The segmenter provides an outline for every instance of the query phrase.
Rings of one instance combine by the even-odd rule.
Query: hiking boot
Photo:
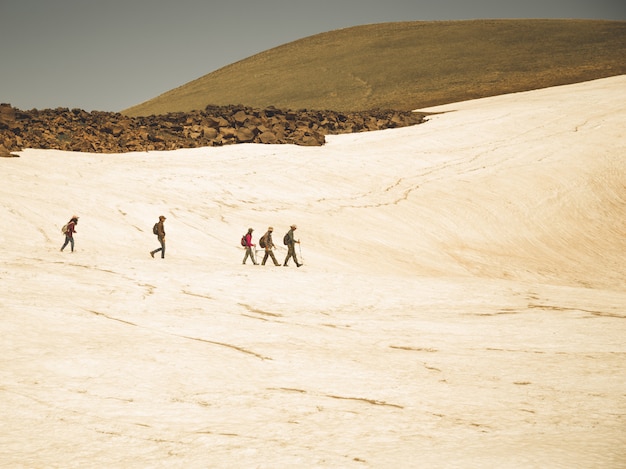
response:
[[[154,251],[151,251],[150,254],[153,259],[154,257]]]

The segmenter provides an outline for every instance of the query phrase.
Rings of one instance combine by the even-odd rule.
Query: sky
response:
[[[220,2],[201,0],[178,0],[174,2],[159,0],[0,0],[0,101],[24,110],[62,107],[106,111],[119,111],[148,100],[220,68],[258,53],[307,36],[357,25],[401,21],[425,21],[491,18],[566,18],[626,20],[626,5],[618,0],[453,0],[357,0],[236,0]]]
[[[331,136],[323,147],[251,144],[109,155],[36,149],[19,151],[20,158],[0,158],[0,240],[0,467],[5,468],[345,468],[624,468],[626,397],[626,236],[624,125],[626,118],[626,75],[593,81],[438,106],[425,124],[402,128]],[[287,252],[281,237],[296,222],[297,256],[304,266],[244,265],[240,236],[253,226],[253,243],[273,224],[276,259],[283,264]],[[151,229],[160,214],[166,215],[166,256],[151,258],[149,251],[160,246]],[[74,214],[79,215],[74,252],[58,252],[65,239],[60,228]]]

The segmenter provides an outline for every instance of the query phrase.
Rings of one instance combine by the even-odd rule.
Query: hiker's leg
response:
[[[151,255],[154,256],[155,253],[161,252],[161,257],[164,258],[165,252],[165,242],[163,239],[159,238],[158,239],[161,246],[161,247],[151,251]]]
[[[269,255],[271,258],[275,266],[276,265],[280,265],[276,259],[274,254],[271,250],[267,252],[269,253]]]
[[[287,256],[283,265],[286,267],[288,262],[291,257],[294,257],[295,253],[295,251],[292,245],[289,245],[288,247],[288,251]]]

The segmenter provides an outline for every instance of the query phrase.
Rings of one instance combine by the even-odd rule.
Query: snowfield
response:
[[[100,155],[29,149],[0,162],[0,336],[0,467],[213,468],[466,468],[479,467],[624,468],[626,458],[626,75],[607,79],[435,107],[428,121],[415,127],[329,137],[326,146],[246,145],[161,152]],[[279,262],[285,258],[282,236],[295,222],[304,266],[242,265],[241,235],[253,227],[255,243],[271,224]],[[151,258],[148,252],[159,246],[151,228],[161,214],[166,215],[167,258]],[[79,216],[75,253],[59,251],[64,239],[59,230],[74,213]]]

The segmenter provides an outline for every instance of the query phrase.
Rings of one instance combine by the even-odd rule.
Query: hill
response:
[[[406,110],[476,98],[579,82],[626,73],[626,22],[586,20],[479,20],[436,22],[406,22],[365,25],[318,34],[277,47],[222,68],[124,111],[129,117],[204,109],[208,105],[243,105],[261,108],[271,106],[284,109],[329,109],[346,112],[382,108]]]

